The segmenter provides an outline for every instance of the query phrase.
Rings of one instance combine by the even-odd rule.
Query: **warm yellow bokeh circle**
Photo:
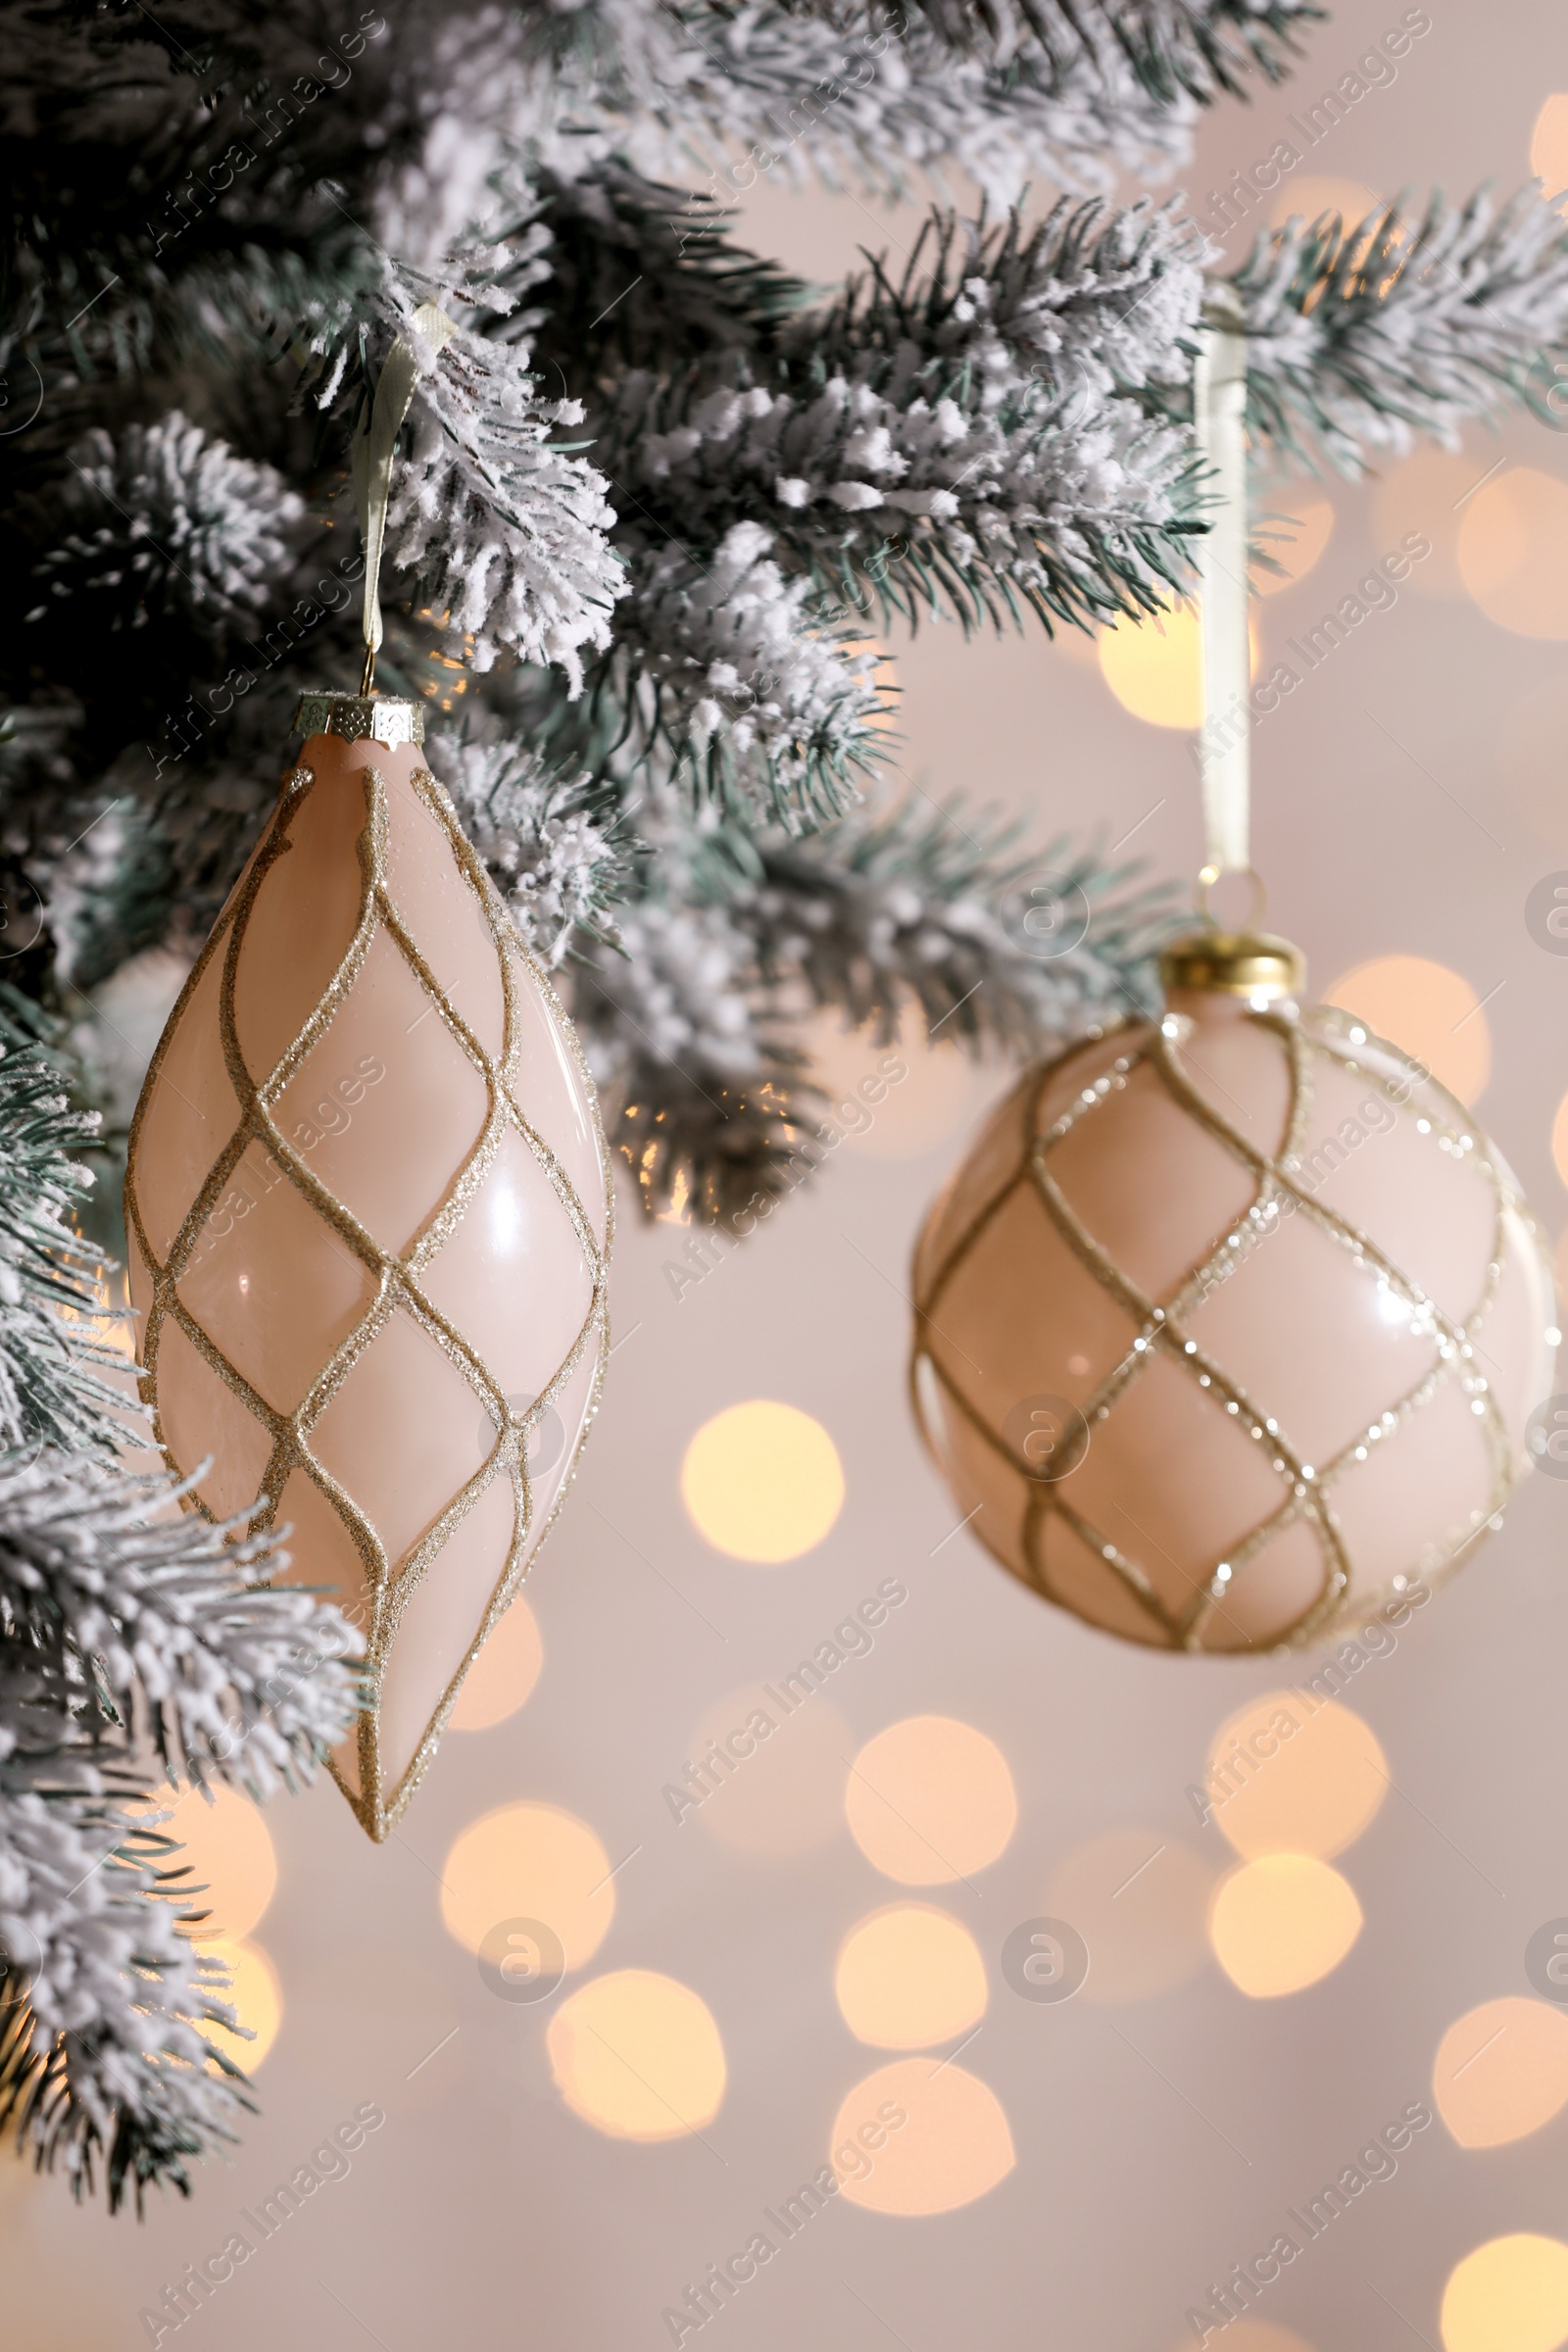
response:
[[[1362,1911],[1352,1888],[1338,1872],[1315,1856],[1274,1853],[1247,1863],[1221,1883],[1211,1910],[1209,1928],[1212,1948],[1222,1968],[1239,1989],[1252,1998],[1279,1997],[1304,1988],[1331,1973],[1351,1949],[1362,1925]]]
[[[159,1824],[159,1834],[177,1840],[183,1850],[169,1866],[188,1869],[187,1886],[196,1890],[181,1896],[193,1910],[212,1914],[194,1930],[195,1940],[204,1943],[216,1937],[242,1938],[262,1920],[276,1886],[277,1866],[271,1837],[260,1808],[238,1790],[220,1785],[210,1801],[195,1789],[187,1789],[172,1807],[172,1817]]]
[[[682,1466],[681,1491],[685,1506],[698,1531],[718,1550],[753,1563],[775,1564],[800,1556],[821,1542],[836,1521],[844,1499],[845,1481],[837,1449],[822,1424],[794,1406],[770,1399],[753,1399],[727,1408],[703,1425],[689,1443]]]
[[[542,1922],[559,1937],[567,1970],[583,1966],[595,1953],[613,1917],[615,1896],[611,1864],[603,1844],[588,1825],[566,1811],[544,1803],[526,1802],[496,1809],[471,1824],[456,1838],[442,1867],[441,1908],[445,1927],[458,1942],[476,1954],[490,1931],[508,1918]]]
[[[841,1947],[835,1971],[835,1991],[844,2020],[858,2039],[871,2045],[906,2050],[922,2049],[962,2034],[984,2015],[989,1994],[981,1951],[966,1927],[949,1914],[925,1903],[900,1903],[871,1914],[852,1929]]]
[[[510,1717],[527,1701],[542,1670],[543,1654],[537,1620],[525,1599],[519,1595],[511,1603],[466,1675],[448,1722],[453,1730],[471,1732],[486,1729]]]
[[[1530,153],[1530,168],[1532,175],[1542,180],[1547,197],[1558,197],[1568,190],[1568,93],[1556,92],[1546,98],[1539,111],[1533,129]]]
[[[925,1714],[893,1724],[862,1746],[851,1769],[844,1798],[851,1833],[873,1867],[902,1884],[923,1886],[952,1882],[987,1865],[1004,1850],[1017,1820],[1017,1801],[1010,1774],[999,1747],[976,1728],[951,1718]]]
[[[842,2102],[833,2127],[830,2153],[843,2197],[864,2209],[892,2216],[918,2217],[954,2210],[981,2198],[1013,2169],[1016,2159],[1005,2112],[991,2087],[959,2066],[927,2058],[906,2058],[884,2066],[856,2085]]]
[[[1460,2260],[1450,2275],[1443,2298],[1440,2323],[1445,2352],[1556,2352],[1568,2337],[1568,2244],[1535,2233],[1518,2233],[1489,2240]]]
[[[1254,564],[1250,574],[1254,593],[1269,597],[1291,587],[1314,568],[1332,537],[1336,512],[1327,498],[1307,498],[1295,491],[1281,496],[1265,490],[1260,499],[1256,529],[1257,541],[1277,569]]]
[[[1225,1720],[1211,1743],[1204,1788],[1213,1820],[1237,1851],[1249,1859],[1276,1852],[1310,1854],[1324,1860],[1343,1850],[1363,1833],[1379,1809],[1390,1785],[1386,1760],[1371,1728],[1348,1708],[1287,1689],[1262,1694]]]
[[[274,2044],[281,2022],[283,2006],[280,1984],[271,1959],[263,1947],[253,1941],[220,1937],[202,1944],[203,1951],[221,1961],[229,1971],[230,1984],[222,1998],[235,2010],[240,2027],[249,2029],[255,2037],[250,2040],[220,2028],[209,2029],[208,2039],[247,2076],[255,2073]]]
[[[591,1981],[568,1997],[551,2018],[546,2041],[556,2082],[572,2112],[608,2135],[642,2141],[665,2140],[697,2132],[718,2113],[726,2084],[726,2063],[719,2031],[704,2000],[687,1985],[657,1972],[628,1968]]]
[[[1525,637],[1553,640],[1568,639],[1568,483],[1531,467],[1515,466],[1495,476],[1477,491],[1466,510],[1458,540],[1457,561],[1467,591],[1483,612],[1498,626]]]
[[[1523,1996],[1507,1996],[1483,2003],[1454,2022],[1442,2038],[1433,2067],[1434,2101],[1451,2134],[1462,2147],[1475,2148],[1506,2144],[1539,2131],[1568,2104],[1568,2016],[1551,2004]]]
[[[1409,955],[1390,955],[1356,966],[1337,980],[1327,992],[1325,1001],[1354,1014],[1372,1032],[1402,1050],[1466,1104],[1473,1104],[1485,1088],[1491,1069],[1490,1034],[1485,1012],[1468,979],[1439,962]]]
[[[1140,622],[1127,619],[1099,633],[1098,652],[1102,675],[1116,700],[1134,716],[1160,727],[1189,730],[1201,726],[1203,715],[1200,625],[1195,607],[1181,606]],[[1258,665],[1255,631],[1250,638],[1250,668],[1254,676]]]

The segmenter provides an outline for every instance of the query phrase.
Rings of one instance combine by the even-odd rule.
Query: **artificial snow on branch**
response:
[[[235,2138],[238,2114],[253,2105],[234,2060],[213,2030],[237,2030],[223,1968],[190,1940],[186,1928],[199,1916],[181,1908],[172,1848],[145,1800],[98,1793],[95,1774],[63,1760],[32,1763],[15,1753],[0,1759],[0,1980],[8,2004],[0,2014],[0,2128],[40,2170],[61,2166],[77,2195],[91,2190],[101,2163],[111,2212],[130,2193],[140,2211],[147,2186],[169,2184],[189,2193],[189,2162]],[[9,1674],[0,1680],[0,1700],[10,1714],[26,1704],[26,1682]],[[18,1974],[26,1982],[25,1998],[15,1994]]]
[[[971,1047],[1038,1052],[1040,1040],[1066,1041],[1093,1020],[1144,1009],[1152,1003],[1152,958],[1169,912],[1163,892],[1129,892],[1130,874],[1060,839],[1032,852],[1021,849],[1022,826],[961,804],[939,808],[911,795],[885,811],[859,810],[837,829],[805,841],[764,847],[761,881],[737,893],[733,918],[751,932],[763,977],[804,990],[813,1002],[890,1039],[906,1004],[917,1006],[928,1028]],[[1024,919],[1030,910],[1029,887],[1045,876],[1057,917],[1061,954],[1042,954]]]
[[[1241,299],[1249,343],[1249,430],[1254,446],[1357,476],[1375,456],[1404,452],[1419,433],[1455,446],[1462,426],[1519,403],[1544,416],[1550,358],[1568,350],[1568,224],[1532,187],[1499,209],[1485,188],[1457,207],[1435,193],[1419,215],[1397,200],[1379,207],[1353,227],[1331,214],[1311,223],[1297,220],[1261,239],[1231,281]]]
[[[605,940],[612,906],[625,885],[625,858],[612,822],[604,823],[593,811],[604,796],[595,793],[589,771],[564,772],[552,767],[538,753],[506,740],[479,741],[458,731],[427,736],[428,753],[458,810],[466,833],[484,861],[512,916],[529,947],[553,969],[586,940]]]
[[[616,922],[620,956],[595,957],[575,1000],[611,1107],[609,1129],[650,1215],[675,1209],[728,1223],[755,1199],[780,1191],[823,1108],[800,1036],[801,1015],[813,1007],[833,1009],[887,1041],[909,1006],[966,1049],[1033,1052],[1111,1015],[1152,1005],[1153,955],[1171,917],[1162,893],[1129,891],[1127,873],[1057,841],[1031,855],[1017,826],[966,808],[935,808],[915,797],[864,808],[804,839],[773,831],[751,839],[704,819],[692,828],[666,794],[658,812],[656,870],[666,888],[671,868],[684,884],[676,909],[649,895],[623,907]],[[1030,885],[1047,877],[1055,906],[1072,911],[1057,954],[1042,956],[1023,922]]]
[[[821,315],[806,314],[783,330],[770,363],[741,359],[662,383],[639,369],[624,378],[605,439],[611,471],[637,503],[624,534],[651,524],[676,546],[718,542],[737,519],[763,520],[818,587],[840,592],[870,576],[887,612],[950,611],[967,623],[1011,621],[1030,607],[1050,625],[1161,609],[1185,571],[1185,544],[1198,523],[1195,472],[1187,436],[1155,427],[1132,391],[1181,377],[1185,342],[1196,330],[1201,293],[1200,241],[1171,210],[1112,214],[1063,205],[1028,238],[1015,219],[997,231],[939,218],[897,286],[878,269]]]
[[[821,599],[808,576],[788,576],[773,559],[775,534],[758,521],[731,523],[707,563],[674,545],[645,549],[635,568],[635,592],[617,635],[622,660],[607,681],[623,699],[630,759],[662,747],[676,768],[690,770],[696,789],[718,804],[769,814],[797,829],[843,809],[856,795],[856,775],[873,765],[886,706],[877,683],[875,657],[854,631],[831,627],[821,615]]]
[[[469,640],[469,662],[479,672],[491,667],[503,648],[533,663],[560,663],[574,694],[582,687],[582,649],[608,645],[611,610],[627,585],[606,536],[614,519],[602,475],[571,450],[551,443],[551,432],[582,421],[579,402],[542,399],[528,366],[527,341],[501,341],[458,324],[436,353],[413,323],[416,301],[451,292],[389,274],[383,348],[398,334],[419,363],[411,415],[412,443],[407,462],[395,469],[387,521],[387,561],[416,575],[421,593]],[[493,283],[482,288],[489,308],[509,311],[516,298]],[[329,374],[323,404],[337,389]]]
[[[1038,176],[1082,191],[1106,191],[1120,172],[1151,180],[1166,178],[1189,155],[1191,104],[1181,93],[1155,97],[1118,46],[1075,40],[1054,55],[1032,39],[1003,61],[964,55],[918,10],[880,6],[850,30],[767,0],[742,0],[734,8],[688,7],[662,13],[665,42],[644,48],[634,71],[579,86],[578,105],[587,123],[602,123],[632,161],[655,174],[694,169],[714,188],[743,192],[767,172],[859,183],[895,195],[924,178],[945,184],[948,172],[962,172],[996,202],[1012,202]]]
[[[239,1782],[261,1800],[315,1773],[320,1752],[345,1737],[359,1702],[351,1660],[361,1640],[341,1614],[305,1591],[271,1583],[288,1558],[272,1537],[248,1536],[249,1513],[221,1525],[170,1507],[184,1495],[163,1477],[135,1478],[26,1450],[0,1458],[0,1626],[30,1676],[62,1706],[72,1705],[106,1738],[119,1730],[156,1755],[171,1780],[203,1787],[216,1779]]]
[[[259,1797],[313,1778],[320,1753],[347,1735],[359,1702],[356,1631],[307,1592],[262,1583],[287,1563],[272,1542],[172,1509],[179,1494],[164,1478],[131,1478],[91,1460],[24,1447],[0,1456],[0,1954],[8,2002],[0,2029],[0,2123],[41,2166],[62,2160],[76,2188],[91,2187],[96,2155],[105,2163],[111,2206],[157,2180],[187,2187],[185,2159],[230,2137],[243,2087],[232,2060],[206,2038],[210,2027],[233,2023],[221,1973],[180,1935],[171,1900],[187,1894],[176,1849],[157,1833],[146,1768],[155,1755],[174,1785],[234,1781]]]
[[[0,1056],[0,2123],[41,2166],[62,2161],[77,2189],[90,2186],[101,2156],[112,2203],[159,2179],[186,2186],[186,2159],[231,2133],[240,2089],[232,2061],[211,2048],[207,2029],[232,2021],[218,1971],[178,1933],[171,1901],[182,1872],[148,1814],[154,1768],[174,1786],[234,1782],[261,1797],[313,1777],[321,1753],[344,1738],[359,1706],[358,1634],[308,1592],[270,1582],[287,1563],[274,1542],[184,1513],[167,1478],[126,1476],[117,1460],[140,1408],[105,1376],[122,1357],[103,1336],[103,1252],[72,1228],[93,1179],[72,1154],[91,1143],[96,1120],[68,1107],[59,1071],[38,1046]]]
[[[995,68],[1028,60],[1045,80],[1087,58],[1108,76],[1123,59],[1152,97],[1168,105],[1181,93],[1206,104],[1223,92],[1242,95],[1250,73],[1282,79],[1299,43],[1299,30],[1325,14],[1312,0],[913,0],[907,15],[962,54],[979,55]],[[871,0],[791,0],[791,5],[840,24],[885,13]]]
[[[70,1154],[91,1144],[96,1117],[73,1109],[64,1096],[62,1074],[38,1047],[0,1050],[0,1447],[15,1447],[38,1440],[109,1460],[123,1430],[111,1416],[120,1398],[98,1370],[121,1358],[93,1333],[103,1276],[103,1251],[72,1229],[94,1179],[91,1170]]]

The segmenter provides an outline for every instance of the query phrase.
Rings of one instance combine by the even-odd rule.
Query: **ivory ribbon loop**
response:
[[[373,677],[374,658],[384,636],[378,585],[396,443],[421,371],[420,356],[406,333],[397,338],[381,369],[368,422],[355,439],[353,454],[355,495],[365,556],[363,634],[367,655],[362,692],[368,694]],[[433,302],[420,306],[412,317],[412,327],[432,354],[439,355],[458,327]]]
[[[1211,287],[1195,377],[1195,412],[1200,450],[1212,474],[1207,489],[1217,503],[1207,510],[1208,530],[1198,544],[1202,671],[1202,721],[1200,740],[1207,868],[1215,875],[1249,868],[1250,682],[1245,415],[1248,349],[1238,307],[1228,287]]]

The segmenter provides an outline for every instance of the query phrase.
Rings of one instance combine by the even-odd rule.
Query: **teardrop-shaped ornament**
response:
[[[129,1282],[146,1396],[166,1458],[182,1477],[200,1473],[188,1506],[220,1520],[264,1497],[265,1523],[290,1527],[288,1581],[325,1590],[365,1630],[369,1702],[355,1737],[331,1758],[334,1777],[371,1838],[387,1837],[424,1775],[466,1670],[515,1592],[561,1504],[594,1413],[609,1344],[606,1289],[612,1187],[594,1088],[575,1034],[543,967],[523,943],[421,753],[422,709],[391,698],[307,695],[296,722],[307,739],[270,823],[190,975],[151,1062],[131,1130],[125,1192]]]

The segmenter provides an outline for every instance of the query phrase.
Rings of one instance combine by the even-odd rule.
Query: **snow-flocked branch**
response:
[[[1557,421],[1546,407],[1552,355],[1568,353],[1568,224],[1530,188],[1499,208],[1485,189],[1458,207],[1435,194],[1419,214],[1389,202],[1352,226],[1331,214],[1311,223],[1296,220],[1262,238],[1230,281],[1241,299],[1249,341],[1249,429],[1254,447],[1357,475],[1377,457],[1401,453],[1422,433],[1453,446],[1466,421],[1490,418],[1516,403]]]

